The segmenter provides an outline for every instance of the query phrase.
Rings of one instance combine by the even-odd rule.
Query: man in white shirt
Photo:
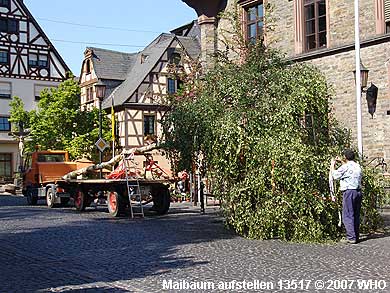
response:
[[[354,161],[355,157],[354,151],[348,149],[343,152],[345,158],[342,166],[335,170],[335,166],[336,160],[332,159],[331,164],[331,171],[334,179],[340,180],[340,189],[343,193],[343,214],[342,216],[347,238],[346,243],[355,244],[359,241],[360,212],[362,199],[361,185],[362,171],[360,165]]]

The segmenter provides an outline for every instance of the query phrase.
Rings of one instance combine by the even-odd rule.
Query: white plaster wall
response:
[[[28,111],[35,109],[38,103],[35,100],[35,95],[34,91],[35,85],[45,86],[46,85],[49,87],[57,86],[60,82],[54,82],[35,80],[14,79],[8,78],[0,78],[0,82],[7,82],[11,83],[11,97],[17,96],[21,98],[25,105],[25,109]],[[16,172],[18,145],[14,142],[14,138],[10,137],[7,132],[0,132],[0,153],[13,153],[14,155],[13,165]],[[9,109],[10,111],[9,103],[13,100],[9,99],[0,99],[0,116],[10,116]]]

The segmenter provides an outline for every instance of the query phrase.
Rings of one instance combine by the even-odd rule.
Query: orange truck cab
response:
[[[69,153],[66,151],[57,151],[50,150],[46,151],[39,151],[28,153],[25,159],[23,169],[23,193],[27,198],[28,204],[35,205],[39,199],[46,199],[48,207],[52,207],[57,204],[66,204],[70,198],[70,194],[56,185],[57,180],[60,180],[63,175],[75,170],[79,167],[77,163],[69,161]]]

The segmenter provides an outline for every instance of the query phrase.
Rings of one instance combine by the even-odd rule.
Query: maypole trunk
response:
[[[106,162],[102,162],[101,164],[97,164],[86,167],[76,170],[64,175],[61,179],[68,180],[73,179],[77,177],[77,176],[84,175],[92,171],[99,170],[112,166],[118,162],[123,158],[123,155],[140,154],[142,154],[159,148],[160,147],[156,144],[153,144],[142,147],[139,147],[130,149],[126,149],[122,151],[122,153],[112,158],[110,161]]]

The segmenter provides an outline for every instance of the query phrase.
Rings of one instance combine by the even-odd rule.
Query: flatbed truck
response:
[[[170,205],[170,199],[169,186],[172,180],[168,179],[148,179],[140,177],[133,178],[105,179],[63,179],[64,175],[70,172],[74,171],[92,164],[92,162],[70,162],[68,152],[64,151],[37,151],[27,155],[24,174],[23,187],[22,191],[29,205],[36,205],[38,200],[45,199],[48,207],[52,208],[56,206],[66,204],[73,198],[75,207],[78,211],[82,212],[95,201],[103,201],[107,203],[109,213],[115,217],[119,216],[125,213],[127,209],[132,208],[132,193],[136,194],[136,200],[140,206],[153,202],[152,210],[159,214],[164,214],[168,212]]]

